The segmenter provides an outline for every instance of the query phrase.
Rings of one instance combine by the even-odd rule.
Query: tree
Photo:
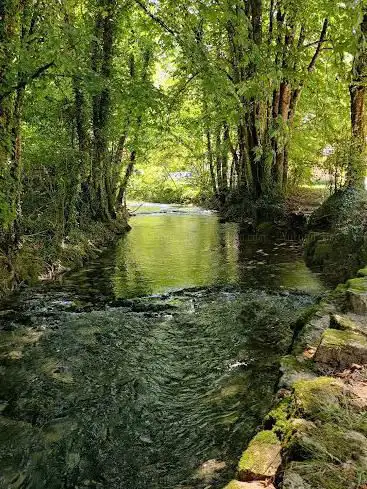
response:
[[[365,103],[366,105],[367,61],[367,7],[363,6],[361,10],[361,20],[358,27],[357,34],[357,47],[353,62],[352,73],[352,80],[350,85],[351,115],[352,142],[350,159],[348,168],[347,185],[354,187],[360,187],[364,188],[364,179],[366,172],[366,157],[365,153],[366,147],[366,134],[365,130],[366,118]]]

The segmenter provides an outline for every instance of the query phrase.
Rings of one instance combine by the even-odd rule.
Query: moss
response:
[[[273,408],[265,418],[264,422],[266,426],[271,426],[272,430],[282,439],[289,435],[291,428],[290,418],[292,414],[294,408],[293,404],[293,400],[291,396],[290,396],[283,399],[277,406]]]
[[[303,366],[299,363],[294,355],[288,355],[281,358],[281,369],[290,369],[298,372],[302,370],[303,370]]]
[[[367,277],[367,266],[363,268],[358,271],[357,274],[360,277]]]
[[[299,408],[303,413],[312,418],[322,417],[323,413],[332,407],[338,407],[343,393],[343,384],[339,381],[330,377],[320,377],[310,380],[301,380],[295,383],[294,386],[296,401]]]
[[[258,433],[252,440],[249,445],[247,449],[243,454],[240,460],[238,468],[240,472],[248,470],[252,472],[258,468],[258,464],[264,460],[259,459],[259,453],[261,457],[261,455],[266,449],[266,447],[270,447],[270,448],[279,446],[279,441],[274,431],[265,430]]]
[[[351,318],[337,314],[333,314],[335,315],[332,315],[332,328],[335,329],[345,331],[356,331],[358,330],[358,326]]]
[[[367,339],[362,335],[356,332],[348,330],[341,330],[329,329],[324,333],[323,340],[323,345],[327,346],[341,347],[346,346],[351,343],[356,343],[362,346],[367,348]]]
[[[347,284],[348,290],[353,292],[360,293],[367,293],[367,277],[358,277],[360,278],[356,278],[348,280]]]

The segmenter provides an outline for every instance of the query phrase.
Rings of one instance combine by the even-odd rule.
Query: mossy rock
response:
[[[256,480],[264,480],[270,478],[274,478],[282,462],[281,455],[281,450],[282,446],[275,433],[269,430],[265,430],[257,434],[250,443],[248,448],[243,454],[239,463],[238,469],[239,473],[239,480],[246,482]]]
[[[291,470],[286,470],[284,474],[282,489],[312,489],[310,485],[296,472]]]
[[[367,193],[358,189],[350,188],[345,188],[337,191],[328,198],[311,216],[309,220],[309,229],[313,231],[332,231],[349,223],[355,224],[363,220],[367,206]]]
[[[298,361],[304,361],[308,358],[303,356],[303,352],[307,349],[316,349],[319,345],[322,338],[324,332],[329,328],[330,324],[330,315],[328,313],[320,317],[316,316],[310,321],[306,324],[299,335],[293,352],[297,357]]]
[[[321,343],[315,355],[315,360],[317,363],[326,364],[332,367],[345,368],[355,363],[360,364],[367,364],[367,338],[362,334],[352,331],[346,331],[330,329],[325,332]]]
[[[314,379],[317,375],[311,370],[306,367],[304,363],[300,363],[297,358],[292,355],[288,355],[281,359],[280,371],[282,372],[282,376],[279,383],[279,387],[282,388],[291,389],[294,383],[300,380]]]
[[[265,487],[264,484],[258,481],[247,482],[243,482],[235,480],[233,480],[223,489],[265,489]],[[266,484],[266,489],[271,489],[275,489],[273,485],[274,484]]]
[[[365,317],[355,316],[354,315],[352,319],[350,316],[341,314],[333,314],[331,318],[331,325],[332,329],[335,329],[345,331],[350,331],[360,333],[366,336],[367,334],[367,321]]]
[[[347,409],[336,424],[328,422],[315,426],[303,433],[297,433],[290,442],[285,454],[288,459],[288,464],[283,482],[288,481],[283,486],[293,489],[305,488],[336,489],[352,489],[359,487],[360,475],[365,472],[367,461],[366,457],[367,451],[367,438],[360,433],[343,428],[343,424],[347,423],[351,413]],[[297,473],[295,477],[286,477],[288,471]],[[295,484],[299,481],[299,486]]]
[[[338,408],[341,400],[344,396],[344,385],[340,380],[330,377],[319,377],[313,380],[304,380],[294,383],[294,393],[297,405],[301,412],[310,417],[316,419],[323,416],[324,413],[330,409]]]
[[[367,266],[361,269],[357,272],[358,277],[367,277]]]
[[[318,209],[314,212],[309,221],[309,229],[310,233],[305,242],[305,256],[307,264],[320,270],[334,283],[343,282],[356,274],[358,270],[365,266],[367,259],[367,255],[365,217],[367,212],[367,192],[353,189],[343,189],[333,195]]]
[[[292,407],[292,395],[281,400],[268,414],[264,420],[264,425],[273,431],[279,436],[283,439],[289,432],[290,428],[290,424],[289,419],[291,415]]]
[[[360,277],[352,279],[347,282],[347,295],[348,299],[349,307],[354,313],[359,314],[367,314],[367,277]]]
[[[360,277],[352,279],[351,279],[347,281],[348,290],[353,291],[360,293],[367,293],[367,277]]]

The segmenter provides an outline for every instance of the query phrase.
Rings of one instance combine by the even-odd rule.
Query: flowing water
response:
[[[292,337],[292,325],[323,290],[320,280],[306,268],[302,260],[299,243],[280,240],[273,242],[243,237],[235,224],[221,224],[215,215],[201,209],[143,205],[132,220],[133,230],[122,238],[115,248],[107,250],[93,263],[79,272],[67,274],[59,282],[21,291],[8,300],[0,318],[0,488],[19,489],[93,488],[114,489],[189,489],[220,488],[234,473],[235,461],[269,409],[277,380],[279,359],[288,350]]]

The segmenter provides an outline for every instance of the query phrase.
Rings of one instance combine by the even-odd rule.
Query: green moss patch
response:
[[[334,378],[328,377],[319,377],[312,380],[303,380],[295,383],[294,385],[296,402],[299,408],[304,414],[312,418],[317,418],[330,408],[338,406],[344,390],[342,382]]]
[[[274,432],[267,430],[257,434],[250,443],[248,448],[242,455],[238,468],[241,481],[259,480],[274,477],[281,464],[281,458],[280,454],[281,450],[281,444]]]
[[[358,271],[357,274],[360,277],[367,277],[367,266],[363,268]]]
[[[364,335],[354,331],[329,329],[325,332],[321,343],[315,355],[315,361],[324,364],[337,368],[346,368],[354,363],[363,364],[367,363],[367,339]]]

